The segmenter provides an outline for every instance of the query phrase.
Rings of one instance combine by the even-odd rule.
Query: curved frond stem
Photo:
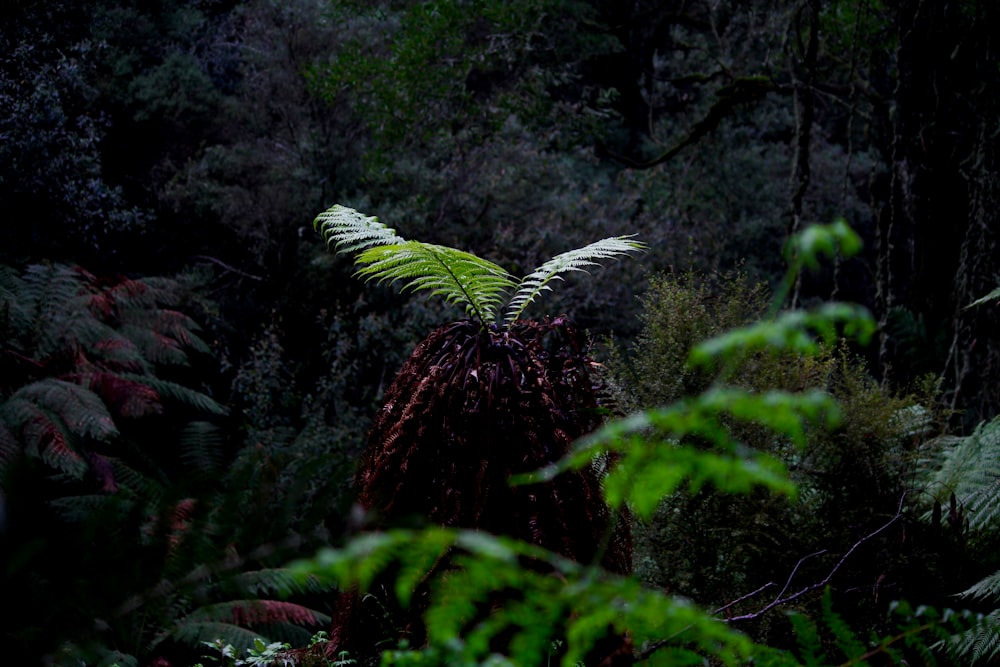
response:
[[[599,260],[611,258],[643,250],[646,246],[640,242],[632,240],[632,235],[606,238],[583,247],[559,254],[546,262],[522,279],[508,307],[504,322],[508,326],[519,319],[524,310],[541,292],[552,289],[549,284],[552,280],[561,279],[561,274],[571,271],[586,271],[588,267],[601,265]]]

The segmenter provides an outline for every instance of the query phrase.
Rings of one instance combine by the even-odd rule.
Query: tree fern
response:
[[[7,627],[8,636],[36,636],[27,650],[33,657],[56,650],[55,641],[76,645],[81,655],[89,655],[94,618],[106,619],[108,636],[121,645],[138,646],[128,614],[114,608],[124,596],[149,585],[149,577],[169,578],[169,567],[163,566],[164,553],[185,534],[170,525],[170,512],[189,489],[207,498],[215,489],[203,482],[220,469],[219,443],[213,443],[208,429],[192,426],[187,432],[172,413],[180,405],[188,418],[224,414],[224,408],[196,387],[158,377],[165,364],[184,364],[208,349],[193,319],[182,311],[187,298],[180,284],[166,279],[101,280],[79,267],[41,263],[19,271],[0,267],[0,496],[7,525],[2,555],[5,565],[0,586],[11,596],[24,601],[19,619]],[[149,620],[158,617],[164,607],[153,604],[143,610]],[[185,465],[197,467],[198,475],[178,476]],[[44,627],[60,627],[60,633],[36,632]],[[82,580],[74,572],[96,573]],[[148,419],[164,413],[171,419]]]
[[[942,504],[949,503],[950,494],[954,494],[958,506],[969,523],[970,530],[996,529],[1000,511],[1000,417],[992,421],[978,425],[970,436],[945,436],[928,444],[931,454],[925,465],[927,472],[925,481],[929,492]]]
[[[947,505],[951,507],[949,519],[960,530],[970,529],[974,533],[1000,531],[1000,417],[991,421],[978,425],[972,434],[965,436],[948,436],[936,439],[927,445],[933,452],[925,463],[925,482],[928,490],[938,506]],[[972,663],[990,660],[1000,654],[1000,609],[995,609],[985,617],[983,623],[950,637],[941,644],[948,652]],[[1000,603],[1000,571],[980,580],[960,593],[961,597]],[[937,512],[928,511],[924,518],[936,517]]]
[[[550,289],[549,283],[563,273],[582,270],[599,264],[599,260],[612,258],[640,250],[645,246],[627,236],[608,238],[556,256],[518,281],[500,266],[472,254],[449,247],[404,240],[374,217],[369,217],[347,207],[335,205],[316,218],[313,225],[320,230],[327,242],[340,252],[358,252],[356,262],[363,265],[358,274],[366,279],[403,281],[406,288],[414,290],[430,290],[432,294],[461,307],[484,327],[494,324],[502,310],[506,312],[502,323],[506,328],[518,320],[527,306],[543,291]]]
[[[524,310],[562,274],[595,266],[599,261],[639,251],[643,245],[626,237],[609,238],[552,258],[519,281],[495,263],[453,248],[402,239],[376,219],[337,205],[314,220],[329,244],[341,252],[357,252],[358,275],[367,280],[402,282],[405,290],[426,291],[464,309],[469,319],[438,327],[419,344],[387,390],[384,405],[376,417],[356,479],[361,507],[388,524],[415,516],[443,525],[472,528],[513,536],[583,562],[600,562],[614,573],[630,569],[631,547],[629,524],[611,513],[601,497],[601,477],[596,468],[568,473],[549,483],[545,491],[510,487],[510,476],[554,463],[568,452],[572,440],[600,425],[599,406],[591,377],[586,338],[567,318],[521,321]],[[410,640],[420,641],[418,613],[403,611],[395,600],[378,598],[385,609],[371,617],[363,600],[348,594],[341,599],[330,643],[339,649],[354,641],[358,651],[372,652],[386,613],[397,625],[388,632],[412,625]],[[437,555],[427,551],[425,559],[401,572],[401,589],[411,587],[414,611],[428,600],[421,579]],[[367,559],[365,568],[378,566],[377,560]]]

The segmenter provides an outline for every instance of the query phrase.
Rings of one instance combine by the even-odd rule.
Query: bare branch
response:
[[[755,612],[719,619],[726,623],[755,619],[775,608],[789,603],[811,592],[825,587],[853,553],[861,546],[886,530],[902,517],[905,494],[900,499],[896,513],[883,525],[862,537],[847,550],[822,580],[804,587],[789,595],[785,594],[802,563],[811,558],[827,552],[824,550],[818,551],[800,558],[787,579],[780,593],[770,602]],[[636,663],[643,661],[662,648],[675,640],[684,630],[667,638],[652,642],[636,653],[635,658]],[[769,582],[757,589],[717,609],[713,613],[718,614],[744,601],[754,597],[767,589],[777,584]]]
[[[787,604],[811,592],[825,587],[850,556],[862,545],[886,530],[902,517],[903,505],[905,498],[905,493],[900,499],[896,514],[884,524],[870,533],[864,536],[852,545],[841,557],[829,572],[821,581],[808,585],[789,595],[783,596],[801,563],[807,559],[825,552],[821,551],[811,554],[800,559],[788,579],[782,593],[769,603],[757,611],[724,619],[726,623],[754,619],[776,607]]]

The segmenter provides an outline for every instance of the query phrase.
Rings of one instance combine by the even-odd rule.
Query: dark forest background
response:
[[[841,300],[866,305],[881,328],[868,348],[836,351],[795,375],[779,364],[745,371],[749,386],[824,386],[845,404],[846,424],[792,463],[803,501],[701,495],[667,502],[655,523],[637,528],[635,573],[646,582],[715,609],[790,571],[802,557],[823,547],[842,552],[906,504],[906,518],[838,574],[834,593],[857,628],[872,627],[895,596],[938,605],[997,568],[995,526],[971,534],[955,501],[927,521],[935,495],[923,486],[924,443],[946,434],[962,439],[996,415],[1000,397],[1000,318],[995,303],[968,307],[999,285],[1000,6],[992,0],[564,0],[75,2],[8,0],[0,5],[0,527],[0,646],[11,663],[189,665],[212,638],[246,644],[256,635],[301,646],[329,623],[331,593],[317,584],[278,600],[286,561],[341,541],[349,528],[353,470],[385,389],[423,334],[459,313],[388,287],[363,287],[349,260],[329,253],[312,219],[335,202],[378,216],[406,236],[469,250],[521,275],[554,254],[606,236],[636,233],[648,252],[561,285],[545,305],[587,329],[623,411],[672,401],[701,386],[679,365],[691,344],[726,327],[759,318],[786,268],[782,245],[795,232],[842,217],[864,239],[863,253],[802,275],[786,307]],[[756,618],[744,629],[775,646],[789,640],[780,621]],[[829,565],[818,559],[804,575],[820,579]]]

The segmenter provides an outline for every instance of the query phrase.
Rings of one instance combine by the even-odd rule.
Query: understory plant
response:
[[[972,433],[964,436],[950,435],[938,437],[926,444],[923,481],[926,486],[927,504],[932,506],[925,516],[934,529],[944,532],[948,538],[962,543],[969,542],[982,554],[994,554],[1000,532],[1000,416],[976,426]],[[983,624],[943,640],[941,646],[957,659],[973,664],[992,664],[1000,654],[1000,570],[995,570],[956,594],[961,598],[988,610]],[[995,307],[1000,300],[1000,286],[974,302],[969,307]],[[990,555],[988,564],[996,568],[996,559]]]
[[[611,237],[556,256],[518,281],[495,263],[453,248],[404,239],[376,219],[336,205],[315,221],[329,243],[341,252],[355,252],[360,276],[370,280],[404,282],[404,289],[427,290],[464,310],[469,319],[443,325],[419,343],[385,394],[383,406],[375,418],[357,478],[360,506],[375,524],[385,527],[415,522],[482,530],[523,540],[579,562],[601,562],[610,570],[625,573],[631,568],[629,523],[607,509],[601,497],[601,472],[594,466],[555,479],[543,490],[510,486],[510,477],[552,464],[567,454],[572,442],[601,424],[601,410],[590,371],[587,339],[566,316],[537,321],[521,319],[528,306],[566,272],[583,271],[603,260],[638,251],[643,245],[627,237]],[[345,596],[331,636],[330,650],[349,648],[362,656],[383,632],[419,642],[423,634],[420,617],[401,613],[393,596],[383,599],[370,595],[363,598]],[[425,593],[421,591],[415,602],[418,609]]]
[[[292,567],[302,577],[317,576],[381,599],[384,604],[416,610],[420,615],[383,646],[382,665],[451,665],[632,664],[683,665],[704,663],[793,665],[866,664],[871,658],[898,662],[911,653],[931,660],[926,640],[968,622],[963,615],[897,606],[892,633],[858,638],[829,607],[817,621],[795,615],[800,648],[794,652],[774,650],[755,643],[717,617],[682,598],[646,586],[609,560],[618,531],[614,521],[604,521],[600,537],[589,527],[583,534],[564,533],[568,539],[596,540],[598,551],[585,560],[558,545],[488,532],[478,526],[386,527],[357,536],[340,549],[328,549]],[[810,356],[844,336],[866,341],[875,325],[862,308],[841,304],[826,304],[809,311],[772,312],[769,317],[715,337],[696,346],[687,359],[691,368],[714,368],[718,379],[700,393],[599,426],[536,470],[523,470],[525,464],[539,465],[538,459],[522,459],[506,482],[514,484],[511,494],[528,499],[550,495],[549,511],[566,477],[596,475],[605,508],[648,518],[665,497],[680,491],[695,493],[710,486],[735,495],[757,490],[792,495],[797,492],[780,459],[744,446],[732,426],[743,424],[766,428],[776,438],[801,447],[811,429],[831,427],[840,418],[837,404],[823,390],[756,390],[726,384],[727,370],[747,354],[770,351]],[[819,255],[856,250],[857,239],[844,224],[813,228],[793,241],[787,288],[804,264],[816,262]],[[429,374],[445,368],[398,419],[416,418],[456,376],[446,351],[467,349],[461,339],[452,338],[423,369]],[[490,408],[487,391],[504,383],[499,373],[490,373],[493,384],[479,387],[479,369],[490,370],[490,357],[474,357],[480,365],[470,368],[462,385],[475,397],[477,409]],[[359,480],[394,475],[379,466],[394,463],[409,465],[409,457],[379,458],[396,440],[374,441]],[[435,448],[436,463],[455,473],[469,469],[458,464],[468,447],[482,441],[453,440],[457,449]],[[425,469],[421,474],[427,489],[408,498],[409,503],[425,500],[431,510],[439,510],[449,498]],[[413,454],[421,443],[434,448],[443,430],[417,429],[405,451]],[[462,425],[462,403],[446,403],[440,418]],[[388,506],[405,485],[379,484]],[[496,460],[486,460],[471,475],[482,475]],[[509,452],[488,450],[493,457],[509,456]],[[514,377],[528,376],[521,365]],[[479,332],[492,332],[481,320]],[[397,398],[388,396],[387,410]]]
[[[145,665],[219,637],[242,649],[265,637],[299,642],[330,617],[300,602],[324,591],[313,581],[299,586],[280,566],[292,551],[273,557],[290,528],[282,525],[279,539],[262,533],[264,511],[253,512],[262,498],[275,503],[279,495],[263,474],[274,462],[263,459],[261,447],[246,447],[237,455],[228,454],[223,422],[227,412],[194,377],[211,359],[201,328],[190,313],[204,313],[188,278],[100,278],[77,266],[39,263],[21,271],[0,267],[0,587],[6,600],[18,600],[16,613],[0,631],[8,660],[18,663]],[[291,590],[300,593],[296,600],[275,599],[275,590]]]

